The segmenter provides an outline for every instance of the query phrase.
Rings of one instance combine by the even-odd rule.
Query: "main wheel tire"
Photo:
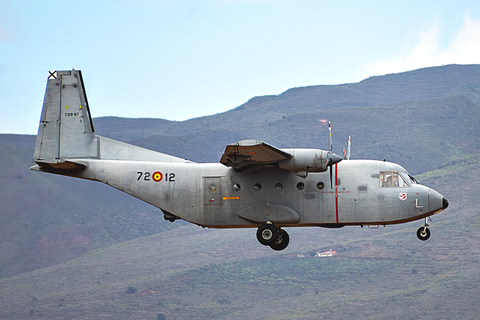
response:
[[[429,239],[431,234],[430,230],[426,227],[419,227],[417,231],[417,236],[419,240],[424,241]]]
[[[257,240],[263,245],[269,246],[277,241],[278,235],[277,229],[271,224],[262,224],[258,229],[256,234],[257,236]]]
[[[287,232],[285,230],[279,229],[277,240],[277,241],[270,245],[270,247],[274,250],[279,251],[283,250],[288,246],[289,242],[289,236]]]

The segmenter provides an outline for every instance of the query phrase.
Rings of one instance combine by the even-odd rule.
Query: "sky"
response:
[[[239,106],[256,96],[276,95],[294,87],[351,83],[373,76],[449,64],[480,64],[480,1],[444,0],[426,1],[331,1],[219,0],[215,1],[131,0],[100,1],[0,0],[0,133],[36,134],[49,70],[82,70],[91,113],[94,117],[111,116],[142,118],[160,118],[178,121],[224,112]]]

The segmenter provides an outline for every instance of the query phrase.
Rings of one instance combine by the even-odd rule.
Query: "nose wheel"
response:
[[[279,251],[284,250],[288,246],[289,242],[289,237],[288,233],[284,230],[280,228],[277,229],[273,224],[269,223],[265,223],[258,228],[256,233],[257,239],[262,245],[269,246],[274,250]]]
[[[424,226],[417,229],[417,236],[419,240],[424,241],[428,240],[430,237],[431,233],[428,227],[429,225],[427,222],[427,217],[425,217],[425,222]]]
[[[418,228],[417,232],[417,236],[419,240],[424,241],[429,239],[431,234],[430,230],[425,226]]]

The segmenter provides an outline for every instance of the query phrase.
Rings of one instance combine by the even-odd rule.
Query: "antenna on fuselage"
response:
[[[343,150],[343,156],[344,160],[350,160],[350,156],[351,142],[351,138],[349,135],[347,146],[347,152],[345,148]]]
[[[344,159],[346,160],[350,160],[351,158],[351,138],[349,135],[347,146],[347,151],[345,155],[345,148],[344,151]]]

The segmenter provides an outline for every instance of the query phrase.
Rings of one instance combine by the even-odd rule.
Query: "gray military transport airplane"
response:
[[[350,160],[350,145],[345,159],[331,152],[331,129],[328,151],[313,149],[279,149],[266,143],[254,140],[244,140],[228,145],[219,163],[198,163],[95,135],[81,71],[76,70],[50,72],[48,79],[33,159],[35,164],[29,169],[39,171],[102,182],[161,209],[166,220],[182,219],[199,226],[213,228],[257,228],[256,236],[259,242],[276,250],[284,250],[289,242],[289,235],[283,228],[314,226],[330,228],[349,226],[375,226],[395,224],[424,219],[425,224],[416,231],[419,240],[426,240],[431,236],[426,219],[448,207],[448,201],[436,191],[420,184],[401,166],[392,162],[369,160]]]

